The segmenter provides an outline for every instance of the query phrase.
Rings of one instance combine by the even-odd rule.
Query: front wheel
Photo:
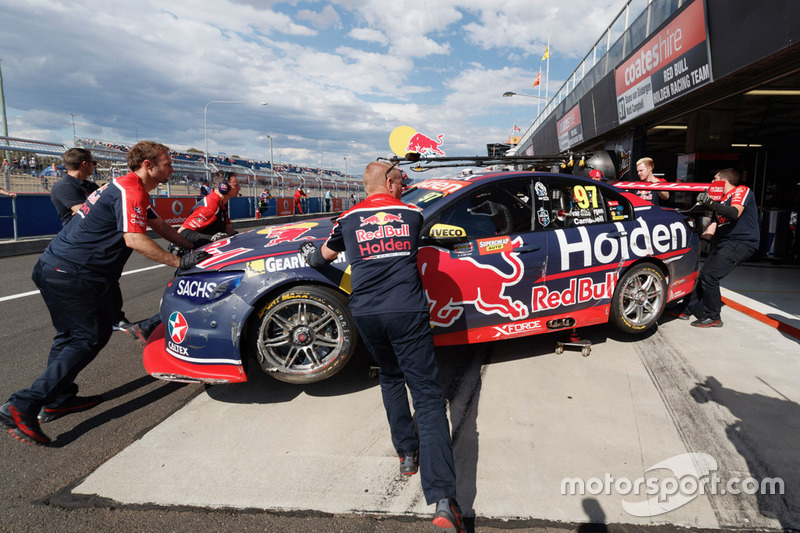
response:
[[[258,309],[251,324],[251,349],[261,368],[271,376],[282,381],[298,384],[314,383],[329,378],[343,368],[354,352],[357,342],[357,332],[344,296],[330,288],[311,286],[298,286],[282,293]]]
[[[611,311],[611,320],[614,325],[623,331],[629,333],[642,333],[653,326],[661,315],[665,305],[667,288],[663,274],[657,267],[651,264],[641,264],[633,267],[624,274],[617,286],[612,300]]]

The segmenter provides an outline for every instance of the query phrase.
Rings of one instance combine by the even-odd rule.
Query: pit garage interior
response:
[[[800,263],[800,239],[794,237],[800,203],[800,166],[795,158],[800,146],[800,2],[793,0],[770,0],[766,3],[749,0],[648,0],[640,13],[622,11],[616,22],[624,17],[628,20],[616,41],[598,61],[595,46],[584,62],[591,66],[568,81],[509,153],[535,155],[606,150],[614,165],[603,173],[624,180],[637,180],[635,161],[646,156],[655,160],[655,173],[671,181],[710,182],[716,170],[732,166],[742,171],[742,182],[753,190],[762,219],[762,244],[758,258],[779,263]],[[649,89],[652,99],[646,105],[635,99],[644,109],[626,113],[622,107],[624,83],[638,65],[654,58],[644,54],[678,34],[685,45],[665,60],[663,50],[660,62],[634,82]],[[666,205],[681,207],[692,200],[685,194],[674,194]],[[682,74],[695,76],[677,91],[666,88]],[[589,172],[576,166],[574,173]],[[636,0],[626,5],[632,10]]]

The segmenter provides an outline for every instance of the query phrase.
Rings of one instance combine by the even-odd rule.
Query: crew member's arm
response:
[[[710,208],[710,209],[728,219],[737,220],[744,210],[744,205],[740,204],[727,205],[717,201],[712,200],[706,191],[699,194],[697,199],[698,203]]]
[[[303,256],[307,264],[314,268],[321,268],[328,265],[334,260],[335,260],[339,253],[331,249],[325,244],[318,248],[314,243],[306,242],[300,246],[299,250]]]
[[[669,199],[669,192],[667,191],[658,191],[658,195],[660,199],[665,201]]]
[[[193,248],[193,244],[170,225],[165,222],[162,218],[159,217],[154,219],[148,219],[148,223],[149,227],[162,237],[172,243],[182,248],[189,249]]]
[[[166,251],[144,233],[138,233],[126,232],[124,235],[125,245],[151,260],[170,266],[177,268],[180,266],[180,258]]]

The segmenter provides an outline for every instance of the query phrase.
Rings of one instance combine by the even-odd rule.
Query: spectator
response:
[[[325,208],[328,212],[332,210],[332,193],[331,189],[328,189],[325,194]]]
[[[259,198],[258,205],[259,216],[262,217],[264,216],[267,210],[269,201],[272,197],[268,188],[264,188],[264,189]]]

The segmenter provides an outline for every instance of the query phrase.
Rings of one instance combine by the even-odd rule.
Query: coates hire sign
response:
[[[702,0],[695,0],[665,27],[651,38],[615,70],[615,79],[619,124],[626,122],[687,93],[711,81],[711,72],[706,30],[704,4]]]
[[[568,111],[562,118],[557,121],[558,143],[560,151],[564,151],[577,144],[583,142],[583,135],[580,114],[580,108],[578,103],[573,108]]]

